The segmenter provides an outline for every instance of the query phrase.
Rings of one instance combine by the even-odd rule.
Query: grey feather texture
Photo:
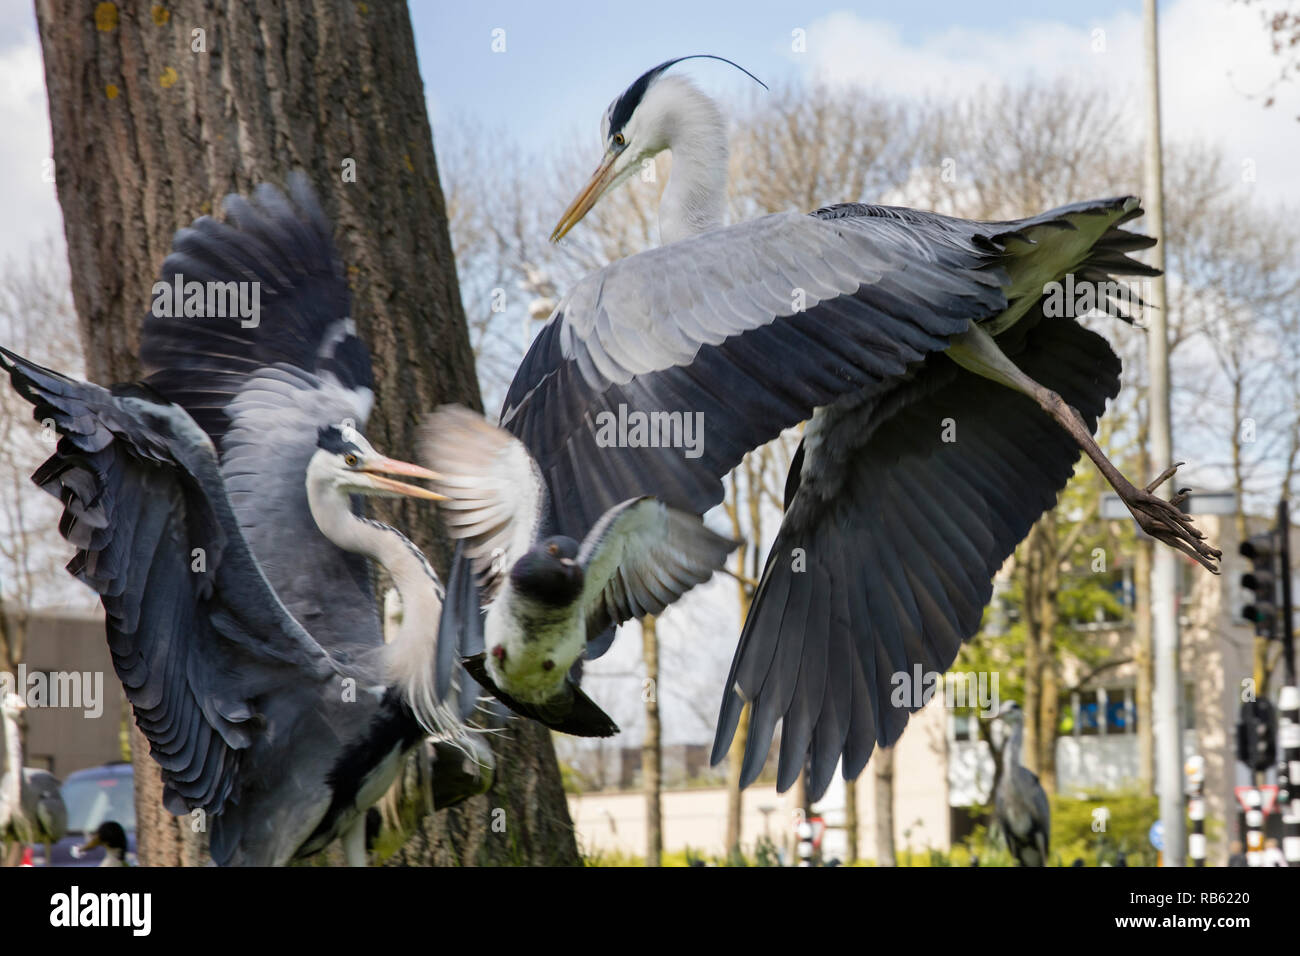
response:
[[[779,214],[702,234],[618,261],[581,281],[534,342],[507,395],[501,422],[529,448],[551,493],[552,527],[580,539],[611,506],[646,494],[699,515],[723,499],[722,478],[751,450],[803,421],[810,421],[788,482],[787,512],[748,618],[724,692],[713,758],[724,756],[745,702],[754,704],[742,783],[757,778],[779,724],[782,737],[778,784],[783,790],[807,766],[812,797],[822,795],[841,756],[846,777],[859,774],[877,743],[892,745],[906,725],[911,708],[890,705],[891,675],[918,664],[943,673],[978,625],[993,574],[1067,482],[1080,452],[1073,440],[1029,399],[960,368],[943,354],[954,338],[979,323],[1028,375],[1064,396],[1093,426],[1118,388],[1119,363],[1105,342],[1068,319],[1042,315],[1043,285],[1072,271],[1084,279],[1152,273],[1127,255],[1153,242],[1119,228],[1142,212],[1135,198],[1123,197],[1076,203],[1016,222],[975,222],[917,210],[856,204],[827,207],[809,216]],[[598,439],[598,420],[621,411],[702,413],[705,434],[700,456],[688,457],[679,448],[612,446]],[[942,420],[956,420],[957,442],[941,442]],[[807,560],[805,573],[792,568],[795,550]]]
[[[428,416],[419,434],[419,455],[429,468],[440,475],[433,486],[448,499],[440,504],[449,535],[464,543],[463,553],[472,560],[483,600],[490,599],[503,571],[531,548],[540,530],[546,505],[546,490],[539,471],[524,446],[509,434],[485,421],[482,415],[460,406],[447,404]]]
[[[35,405],[37,419],[51,418],[64,436],[55,455],[35,474],[36,483],[64,502],[63,534],[79,548],[68,568],[101,595],[107,615],[108,636],[114,666],[163,774],[165,803],[175,813],[201,809],[219,819],[240,784],[241,752],[251,748],[267,715],[260,713],[271,692],[285,683],[313,688],[336,676],[330,659],[275,598],[240,536],[223,489],[211,443],[183,410],[142,397],[114,396],[98,386],[70,381],[0,348],[0,358],[19,392]]]
[[[332,652],[353,660],[383,644],[369,563],[326,540],[309,513],[303,475],[316,446],[317,427],[345,424],[363,434],[374,398],[369,355],[350,318],[350,295],[328,222],[305,178],[293,175],[289,198],[267,184],[257,188],[253,201],[234,195],[226,198],[227,223],[204,217],[176,233],[172,253],[163,264],[159,281],[240,282],[256,288],[262,306],[258,323],[249,327],[235,318],[146,316],[141,333],[141,358],[148,385],[186,410],[212,438],[219,454],[231,504],[245,538],[276,594],[298,621]]]
[[[560,303],[556,315],[536,338],[507,395],[501,424],[524,442],[548,483],[557,531],[580,539],[610,506],[644,493],[700,515],[722,499],[721,478],[749,451],[843,395],[882,386],[968,328],[970,322],[992,318],[1007,308],[997,247],[972,224],[960,230],[943,217],[906,219],[881,206],[852,211],[771,215],[630,256],[588,276]],[[690,458],[674,447],[611,447],[596,440],[596,417],[622,407],[645,411],[702,414],[704,437],[700,457]]]
[[[291,199],[260,186],[253,201],[228,197],[228,224],[205,218],[177,234],[162,279],[256,284],[262,298],[261,322],[248,324],[220,315],[146,317],[141,337],[147,382],[106,388],[73,381],[0,349],[0,363],[41,420],[52,419],[63,438],[33,479],[64,503],[60,531],[78,550],[67,568],[102,596],[112,663],[163,776],[165,803],[171,813],[205,812],[212,856],[219,864],[278,865],[316,852],[356,824],[430,725],[452,734],[456,716],[427,694],[436,646],[440,586],[423,555],[396,530],[357,516],[357,493],[405,493],[398,482],[379,483],[361,463],[323,445],[323,425],[340,441],[359,441],[372,400],[369,356],[349,318],[349,295],[325,218],[304,178],[293,177]],[[370,568],[362,553],[384,561],[403,597],[404,622],[393,645],[384,645]],[[308,500],[309,461],[314,468],[315,512]],[[318,519],[327,522],[336,538],[327,540]],[[402,466],[383,458],[375,467]]]
[[[438,476],[432,483],[448,499],[440,503],[449,534],[459,541],[441,627],[443,636],[455,632],[461,656],[476,680],[512,709],[565,732],[604,735],[617,731],[615,725],[577,689],[565,672],[581,663],[588,641],[604,652],[618,623],[661,612],[690,589],[708,580],[738,543],[713,532],[699,518],[645,497],[619,503],[600,517],[572,556],[564,559],[558,543],[542,549],[541,543],[551,538],[549,490],[521,441],[484,421],[480,415],[458,406],[445,406],[429,416],[421,432],[420,457]],[[452,661],[439,658],[438,692],[446,697],[452,685]],[[483,630],[499,635],[492,649],[497,661],[484,660]],[[582,570],[580,582],[567,590],[575,565]],[[537,658],[536,664],[517,664],[519,657]],[[479,600],[490,602],[481,613]]]
[[[622,503],[606,513],[583,541],[577,561],[585,569],[585,586],[582,599],[587,608],[587,640],[597,639],[603,632],[628,620],[662,612],[692,588],[707,581],[740,543],[710,530],[698,517],[666,506],[656,499],[646,497]]]

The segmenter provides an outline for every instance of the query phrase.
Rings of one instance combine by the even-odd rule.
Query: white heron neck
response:
[[[727,191],[728,151],[726,124],[721,112],[711,99],[688,83],[674,83],[664,94],[667,98],[661,121],[663,138],[672,154],[672,168],[659,206],[660,242],[666,244],[723,226]]]
[[[437,701],[434,689],[438,628],[442,604],[436,573],[418,547],[397,529],[377,521],[353,514],[344,498],[323,479],[316,480],[309,469],[307,486],[309,507],[318,526],[327,539],[344,550],[365,556],[382,566],[390,577],[401,603],[401,621],[386,650],[386,667],[389,680],[402,691],[421,725],[430,733],[439,734],[451,730],[454,723]]]
[[[1023,734],[1023,724],[1017,724],[1012,727],[1004,752],[1004,759],[1009,756],[1013,761],[1015,765],[1020,765],[1021,761]]]

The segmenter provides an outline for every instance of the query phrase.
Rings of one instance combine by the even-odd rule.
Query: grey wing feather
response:
[[[324,536],[310,511],[305,486],[306,469],[316,451],[319,426],[365,423],[366,406],[358,403],[359,393],[348,391],[331,379],[319,379],[291,365],[266,366],[247,378],[226,409],[230,425],[223,438],[222,473],[230,503],[244,537],[277,596],[304,628],[342,662],[353,660],[383,642],[371,568],[365,558],[344,551]]]
[[[130,386],[113,391],[73,381],[0,348],[0,358],[19,393],[34,405],[37,420],[52,419],[62,436],[55,453],[32,478],[64,504],[61,532],[78,549],[67,569],[101,595],[113,665],[163,775],[165,804],[174,814],[197,808],[218,816],[239,793],[241,752],[268,743],[264,729],[287,686],[312,690],[337,676],[331,660],[276,599],[244,542],[222,487],[212,442],[181,408],[157,401],[148,390]]]
[[[490,598],[500,574],[532,547],[545,511],[546,489],[541,475],[525,447],[508,432],[487,422],[480,414],[460,406],[447,405],[431,413],[421,431],[419,449],[425,465],[439,474],[432,486],[448,500],[438,503],[449,536],[464,543],[463,554],[472,561],[484,599]]]
[[[218,315],[171,317],[149,312],[141,329],[141,358],[150,388],[184,408],[213,440],[221,459],[233,510],[248,544],[282,603],[325,646],[344,659],[383,643],[369,564],[363,557],[345,552],[323,536],[308,511],[304,477],[321,426],[346,423],[363,433],[374,397],[369,355],[350,318],[350,292],[332,240],[330,225],[304,176],[290,176],[291,199],[269,185],[258,186],[253,202],[233,194],[225,200],[228,223],[203,217],[177,232],[159,282],[238,283],[261,303],[257,321]]]
[[[725,689],[713,754],[715,762],[726,753],[745,701],[754,702],[741,783],[748,784],[761,772],[778,721],[783,721],[778,788],[786,789],[806,765],[810,768],[809,790],[817,798],[823,793],[842,753],[846,778],[859,774],[877,742],[888,747],[898,739],[915,705],[892,706],[893,674],[948,670],[962,643],[978,628],[994,574],[1041,513],[1050,508],[1072,473],[1080,451],[1071,438],[1026,397],[960,369],[944,356],[935,356],[891,393],[832,410],[805,434],[801,474],[792,474],[793,493],[739,643]],[[1119,384],[1119,363],[1104,340],[1067,319],[1039,323],[1020,343],[1003,343],[1027,374],[1063,395],[1093,426]],[[941,422],[947,417],[955,419],[959,441],[943,443]],[[806,572],[793,572],[791,554],[797,547],[806,558]]]
[[[557,528],[580,539],[607,509],[631,497],[649,493],[674,506],[701,514],[723,498],[721,479],[748,452],[837,398],[887,383],[977,321],[992,317],[1006,308],[999,248],[976,224],[936,216],[905,221],[876,206],[807,216],[780,213],[631,256],[584,279],[563,302],[530,349],[507,395],[501,423],[525,443],[550,487]],[[704,423],[698,454],[684,455],[681,447],[613,447],[597,433],[600,422],[621,408],[688,415]]]
[[[666,506],[649,497],[627,501],[605,513],[582,543],[577,560],[586,573],[582,601],[587,610],[587,639],[601,639],[608,629],[632,618],[659,613],[692,588],[707,581],[739,543],[712,531],[696,516]]]

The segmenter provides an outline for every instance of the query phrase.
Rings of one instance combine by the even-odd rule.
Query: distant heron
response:
[[[1041,867],[1047,864],[1050,839],[1050,812],[1046,794],[1037,776],[1021,764],[1024,721],[1024,713],[1015,701],[1007,701],[1001,707],[997,718],[1004,727],[1001,749],[1001,776],[995,795],[995,817],[1008,849],[1020,865]]]
[[[745,703],[752,705],[741,783],[750,784],[763,768],[778,720],[782,726],[777,786],[785,791],[807,766],[812,799],[822,796],[841,757],[846,778],[860,774],[876,744],[893,745],[917,705],[890,706],[893,675],[947,670],[963,641],[977,630],[995,572],[1066,485],[1082,447],[1148,533],[1214,570],[1218,555],[1177,506],[1152,494],[1173,468],[1145,488],[1134,487],[1111,463],[1091,436],[1098,418],[1119,388],[1119,361],[1105,341],[1068,316],[1045,316],[1044,291],[1063,276],[1097,291],[1096,308],[1123,318],[1115,275],[1153,275],[1155,271],[1127,256],[1155,241],[1118,228],[1142,213],[1135,197],[1080,202],[1015,222],[976,222],[911,209],[848,203],[805,214],[782,212],[723,228],[727,143],[722,111],[690,82],[669,72],[673,59],[643,74],[611,103],[602,120],[603,159],[552,234],[559,240],[606,194],[651,156],[671,149],[674,163],[659,209],[662,246],[615,262],[579,281],[536,337],[507,394],[500,423],[524,442],[551,491],[556,532],[580,539],[613,504],[643,494],[700,514],[723,500],[722,478],[751,450],[807,420],[786,484],[784,521],[767,561],[726,682],[712,760],[725,757]],[[694,415],[705,427],[698,455],[673,442],[608,441],[601,423],[633,414]]]
[[[0,779],[0,844],[20,847],[44,843],[46,865],[50,864],[52,845],[65,835],[67,827],[67,810],[61,795],[61,783],[47,771],[23,766],[22,740],[19,720],[26,707],[25,701],[16,693],[8,692],[0,702],[0,717],[3,721],[5,748],[4,774]]]
[[[462,608],[470,620],[443,619],[442,627],[450,633],[484,628],[464,662],[472,677],[510,708],[562,732],[585,736],[609,736],[619,731],[615,723],[579,689],[570,672],[590,643],[612,638],[614,628],[625,621],[659,613],[692,588],[707,581],[739,543],[711,531],[698,516],[669,508],[653,498],[639,497],[619,503],[605,512],[581,542],[552,531],[552,508],[544,480],[521,442],[468,409],[447,405],[430,416],[421,434],[421,457],[437,475],[433,485],[443,494],[442,510],[449,535],[462,542],[475,574],[452,576],[446,609]],[[484,621],[479,622],[480,585],[491,603]]]
[[[248,326],[236,318],[146,318],[141,335],[145,382],[108,389],[68,379],[0,348],[0,362],[41,420],[52,420],[62,439],[33,479],[65,504],[60,530],[78,549],[68,569],[102,596],[114,667],[162,772],[165,806],[175,814],[202,814],[218,864],[278,865],[314,853],[341,836],[349,864],[364,865],[365,811],[385,792],[406,753],[430,733],[452,741],[462,734],[458,713],[431,698],[442,587],[422,553],[400,531],[359,514],[358,496],[438,499],[436,492],[397,479],[431,478],[426,469],[380,455],[362,435],[373,398],[369,357],[352,324],[347,280],[334,252],[328,224],[304,179],[293,178],[293,202],[269,186],[258,188],[255,205],[235,195],[226,199],[227,225],[205,217],[177,233],[160,281],[253,283],[261,299],[260,322]],[[391,644],[384,644],[370,561],[384,568],[400,596],[404,616]]]

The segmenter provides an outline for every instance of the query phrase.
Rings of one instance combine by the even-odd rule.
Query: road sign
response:
[[[1266,816],[1271,812],[1276,803],[1280,787],[1276,785],[1265,785],[1257,787],[1247,785],[1234,787],[1235,795],[1244,810],[1258,809]],[[1252,795],[1258,793],[1258,804]]]
[[[1162,852],[1164,848],[1164,828],[1161,820],[1156,820],[1149,829],[1149,840],[1154,849]]]

